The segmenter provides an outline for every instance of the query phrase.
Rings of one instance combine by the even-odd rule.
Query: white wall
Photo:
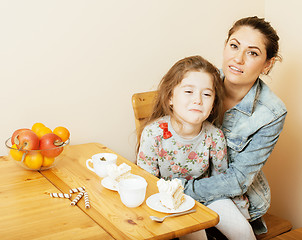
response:
[[[77,144],[96,141],[102,143],[131,160],[134,160],[135,130],[131,99],[133,93],[154,89],[160,79],[173,63],[181,58],[191,55],[200,54],[220,66],[221,53],[227,30],[237,18],[255,14],[264,16],[263,0],[255,1],[246,9],[240,0],[226,1],[220,0],[210,1],[190,0],[186,1],[176,0],[145,0],[109,1],[91,0],[87,1],[77,0],[54,0],[50,1],[24,0],[0,1],[0,21],[1,27],[0,50],[1,107],[0,142],[0,155],[7,154],[3,143],[15,129],[32,126],[34,122],[42,122],[53,129],[60,124],[70,129],[72,144]]]
[[[302,191],[301,193],[302,177],[301,173],[302,165],[302,154],[301,150],[302,142],[301,136],[302,130],[302,109],[301,104],[302,83],[301,79],[302,73],[302,49],[301,45],[302,41],[301,25],[302,21],[301,11],[302,7],[302,2],[298,0],[279,1],[273,0],[266,0],[265,9],[265,16],[276,28],[280,37],[281,54],[283,57],[283,62],[276,65],[272,73],[272,78],[267,81],[271,87],[286,104],[288,112],[284,128],[279,141],[268,162],[265,167],[265,172],[270,184],[272,192],[272,200],[270,212],[288,219],[292,222],[295,228],[302,227]]]

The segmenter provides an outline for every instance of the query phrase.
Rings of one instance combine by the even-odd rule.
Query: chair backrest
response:
[[[135,119],[136,131],[137,133],[141,130],[140,129],[143,124],[152,113],[153,108],[157,94],[157,91],[148,91],[150,92],[134,93],[132,97],[132,105],[134,113]]]

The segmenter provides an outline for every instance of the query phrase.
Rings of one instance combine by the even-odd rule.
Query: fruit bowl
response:
[[[40,150],[42,149],[36,150],[18,150],[15,146],[13,146],[11,142],[11,137],[4,142],[8,151],[8,155],[9,159],[15,162],[22,167],[29,170],[45,170],[49,169],[53,167],[66,155],[66,151],[70,142],[70,138],[66,141],[60,146],[52,148],[46,149]]]

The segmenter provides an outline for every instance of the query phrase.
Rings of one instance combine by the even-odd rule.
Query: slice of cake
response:
[[[177,179],[169,180],[165,181],[164,179],[160,179],[157,183],[158,188],[159,192],[159,197],[162,204],[164,206],[169,209],[174,210],[178,208],[184,201],[185,200],[185,196],[183,192],[184,189],[182,185],[181,180]]]
[[[125,163],[122,163],[122,164],[118,166],[114,164],[110,165],[107,166],[107,169],[108,177],[112,179],[115,184],[116,184],[123,179],[125,179],[131,177],[131,167]]]

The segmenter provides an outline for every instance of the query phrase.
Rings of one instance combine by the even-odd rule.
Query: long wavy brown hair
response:
[[[210,115],[207,120],[214,124],[219,124],[219,120],[222,119],[223,110],[223,105],[222,101],[224,96],[224,89],[222,80],[220,78],[220,74],[218,69],[212,64],[205,59],[200,56],[191,56],[180,60],[173,65],[170,69],[164,76],[160,82],[157,89],[158,93],[155,101],[153,110],[151,115],[141,127],[138,134],[138,141],[136,150],[137,154],[139,149],[140,144],[140,140],[141,134],[145,126],[158,119],[164,116],[168,115],[172,117],[174,116],[173,109],[170,104],[170,100],[172,96],[174,88],[185,78],[188,72],[195,72],[202,71],[208,73],[212,76],[215,93],[215,98],[212,111]]]

